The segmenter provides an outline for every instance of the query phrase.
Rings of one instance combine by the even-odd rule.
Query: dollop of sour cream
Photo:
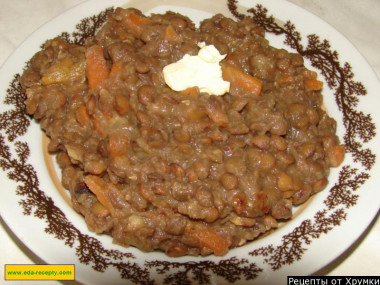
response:
[[[223,95],[229,91],[230,87],[230,82],[223,80],[222,75],[222,70],[219,62],[224,59],[227,55],[221,55],[214,45],[207,45],[203,42],[197,44],[200,48],[197,56],[191,56],[187,54],[180,60],[164,67],[163,72],[165,82],[170,88],[176,91],[182,91],[192,87],[199,87],[200,92],[206,92],[211,95]]]

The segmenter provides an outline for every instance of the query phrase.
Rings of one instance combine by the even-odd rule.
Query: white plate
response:
[[[255,7],[258,2],[268,9],[267,16],[272,15],[284,22],[290,19],[302,37],[303,50],[308,49],[315,59],[322,57],[322,67],[335,67],[334,72],[326,76],[325,86],[333,82],[344,85],[332,85],[324,91],[325,103],[329,112],[338,122],[338,133],[351,150],[341,168],[332,171],[328,188],[314,197],[306,209],[299,215],[271,235],[240,248],[231,250],[225,257],[187,257],[171,259],[160,253],[143,253],[133,248],[126,249],[113,245],[110,238],[89,232],[82,218],[71,209],[58,192],[47,170],[42,149],[42,137],[39,125],[22,116],[22,99],[18,96],[18,87],[10,85],[15,75],[21,73],[27,60],[36,52],[44,41],[66,31],[71,33],[83,18],[97,14],[110,6],[133,6],[147,13],[171,10],[186,14],[196,22],[219,12],[232,17],[225,0],[211,1],[160,0],[137,1],[114,0],[110,1],[93,0],[85,2],[60,15],[36,31],[17,49],[3,66],[0,72],[0,131],[1,135],[0,160],[3,195],[0,201],[2,217],[18,238],[43,260],[51,264],[76,264],[76,280],[89,284],[101,284],[107,282],[113,284],[130,282],[160,284],[165,280],[167,284],[187,280],[197,284],[203,277],[204,283],[268,284],[282,283],[286,275],[304,275],[311,274],[330,262],[350,246],[367,227],[379,209],[380,192],[375,190],[380,181],[376,173],[380,173],[378,160],[380,151],[379,136],[371,132],[371,127],[380,127],[380,118],[376,109],[380,102],[378,95],[380,88],[379,82],[372,70],[356,49],[340,34],[330,26],[310,13],[286,1],[275,0],[258,1],[240,0],[239,12],[246,13],[247,8]],[[266,34],[273,46],[291,48],[282,43],[290,30],[279,30],[283,35]],[[318,34],[320,41],[327,39],[331,46],[320,44],[308,45],[307,36],[311,34]],[[325,57],[335,50],[339,51],[339,57]],[[345,62],[349,63],[355,76],[351,78],[350,72],[345,66]],[[363,90],[361,86],[365,86],[366,96],[359,96]],[[265,22],[267,29],[273,25],[269,22]],[[357,106],[349,100],[359,100]],[[7,97],[10,104],[2,104]],[[355,88],[351,95],[350,88]]]

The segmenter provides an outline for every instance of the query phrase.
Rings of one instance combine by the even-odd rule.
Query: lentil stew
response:
[[[177,13],[154,14],[147,18],[139,10],[116,8],[102,28],[82,46],[70,44],[59,38],[49,40],[31,60],[20,80],[27,95],[26,111],[34,116],[50,139],[48,151],[55,154],[62,171],[62,185],[70,191],[74,209],[83,215],[91,232],[111,234],[115,243],[125,246],[135,246],[144,251],[162,250],[171,257],[186,255],[225,255],[230,248],[241,246],[277,227],[278,222],[292,218],[292,206],[304,203],[311,195],[324,189],[327,185],[330,168],[339,166],[344,159],[344,148],[336,134],[336,122],[323,109],[322,84],[315,72],[305,68],[301,55],[272,47],[265,38],[263,29],[256,25],[248,17],[237,22],[220,14],[201,22],[198,29],[189,18]],[[231,83],[229,92],[222,96],[216,96],[201,92],[195,87],[178,92],[174,91],[165,83],[162,71],[165,66],[181,59],[185,54],[194,55],[198,54],[200,41],[214,46],[226,57],[221,63],[224,79]]]

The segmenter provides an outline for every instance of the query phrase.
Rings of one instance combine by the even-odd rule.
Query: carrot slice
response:
[[[212,229],[206,229],[205,227],[205,229],[194,231],[192,234],[196,240],[197,239],[200,243],[201,245],[210,249],[214,252],[214,254],[218,256],[222,256],[227,253],[228,249],[228,244],[227,240],[220,235],[214,230]]]
[[[112,158],[113,157],[119,156],[125,154],[128,150],[128,143],[127,138],[120,134],[113,134],[109,136],[108,147],[109,154]]]
[[[192,87],[190,87],[182,91],[179,92],[181,93],[188,96],[195,98],[198,98],[200,95],[200,91],[198,87],[196,86]]]
[[[104,57],[103,48],[98,45],[94,45],[89,48],[86,52],[87,74],[88,83],[91,90],[100,89],[104,87],[106,79],[109,77],[109,72],[106,61]]]
[[[168,25],[165,31],[165,39],[170,42],[173,42],[177,40],[178,36],[178,35],[174,29],[171,25]]]
[[[115,210],[108,196],[107,195],[107,185],[104,181],[104,180],[97,176],[91,175],[89,175],[84,178],[84,182],[95,195],[100,203],[110,212],[113,217],[115,214]]]
[[[82,105],[80,105],[76,111],[76,118],[79,123],[83,126],[89,126],[91,123],[91,118],[87,111],[86,107],[83,103]]]
[[[309,79],[316,79],[317,77],[317,72],[310,70],[306,68],[304,68],[300,73],[304,78]]]
[[[128,16],[124,19],[124,23],[127,28],[131,31],[133,35],[138,36],[140,35],[145,27],[150,24],[154,22],[150,19],[141,15],[132,12],[127,15]]]
[[[283,76],[277,79],[277,83],[281,85],[284,84],[291,83],[295,80],[295,76],[290,75],[288,76]]]
[[[306,79],[305,78],[304,83],[306,87],[306,88],[312,91],[317,91],[321,90],[323,86],[323,82],[315,79]]]
[[[332,146],[331,150],[327,150],[327,158],[328,162],[331,167],[337,167],[343,162],[345,154],[345,149],[344,145],[343,145]]]
[[[223,79],[228,81],[230,82],[232,86],[236,86],[241,88],[246,91],[250,92],[255,95],[259,96],[261,94],[262,86],[262,82],[257,78],[246,73],[240,69],[237,68],[230,65],[225,65],[223,66],[222,67],[222,73]]]
[[[129,101],[128,97],[120,94],[119,94],[115,96],[114,105],[115,110],[117,111],[119,115],[123,115],[127,113],[129,109]]]

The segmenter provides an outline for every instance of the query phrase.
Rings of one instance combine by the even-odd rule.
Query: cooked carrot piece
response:
[[[103,116],[99,118],[95,117],[93,119],[94,129],[99,136],[105,136],[106,130],[107,129],[105,124],[106,120],[104,117],[105,116]]]
[[[327,150],[327,156],[328,162],[331,167],[337,167],[343,162],[345,154],[345,149],[344,145],[336,145],[338,146],[334,146],[329,150]]]
[[[116,111],[117,111],[119,115],[123,115],[127,113],[129,109],[129,101],[128,97],[120,94],[115,96],[114,106]]]
[[[178,36],[177,32],[174,30],[173,26],[169,25],[168,25],[165,31],[165,39],[170,42],[173,42],[177,40]]]
[[[223,79],[229,81],[233,86],[237,86],[253,94],[258,96],[261,94],[262,86],[262,82],[258,79],[256,77],[252,76],[237,68],[230,65],[224,65],[222,68],[222,73]]]
[[[192,97],[197,98],[200,96],[200,91],[198,87],[196,86],[194,87],[190,87],[182,91],[179,92],[181,93],[188,96]]]
[[[91,118],[87,111],[86,106],[83,104],[79,106],[76,111],[76,118],[79,123],[83,126],[89,126],[91,123]]]
[[[318,180],[312,185],[313,189],[314,194],[315,193],[320,191],[324,189],[326,186],[328,182],[329,181],[325,178],[322,178]]]
[[[227,253],[228,249],[228,241],[216,232],[216,231],[212,229],[208,229],[204,229],[195,231],[191,234],[200,242],[201,245],[210,249],[214,252],[215,255],[220,256],[221,256]]]
[[[306,79],[305,78],[304,83],[306,87],[307,88],[312,91],[317,91],[321,90],[323,86],[323,82],[315,79]]]
[[[295,77],[290,75],[288,76],[283,76],[279,78],[276,80],[278,84],[283,85],[281,84],[292,83],[294,81]]]
[[[87,77],[90,90],[100,89],[104,87],[106,79],[109,77],[109,72],[106,61],[104,57],[103,49],[100,45],[96,45],[89,47],[86,53],[87,73]]]
[[[118,134],[114,134],[109,136],[108,145],[109,156],[114,157],[122,155],[126,153],[128,149],[128,143],[127,138],[122,135]]]
[[[300,73],[304,78],[309,79],[317,79],[317,73],[314,71],[310,70],[306,68],[304,68]]]
[[[128,16],[124,19],[124,23],[127,28],[131,31],[133,35],[138,36],[140,35],[145,27],[150,24],[154,22],[150,19],[141,15],[132,12],[127,15]]]
[[[89,175],[84,178],[85,185],[86,184],[90,190],[94,193],[98,200],[111,214],[113,217],[115,214],[115,210],[107,194],[107,185],[102,178],[93,175]]]

